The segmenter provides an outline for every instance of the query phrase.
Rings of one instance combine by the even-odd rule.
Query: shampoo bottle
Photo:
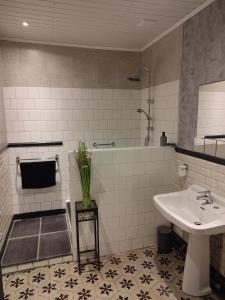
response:
[[[160,138],[160,146],[167,146],[167,135],[166,137],[165,132],[162,132],[162,136]]]

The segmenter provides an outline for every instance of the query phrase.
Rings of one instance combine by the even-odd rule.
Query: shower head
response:
[[[128,80],[132,81],[136,81],[137,82],[141,81],[141,80],[136,74],[132,74],[128,76]]]
[[[151,118],[147,112],[146,112],[142,109],[138,108],[137,111],[139,113],[144,113],[147,119],[147,120],[151,120]]]
[[[141,70],[143,69],[149,73],[149,75],[151,71],[146,65],[142,64],[141,64],[135,73],[129,75],[127,79],[131,81],[140,82],[141,80]],[[150,75],[149,76],[150,78]]]

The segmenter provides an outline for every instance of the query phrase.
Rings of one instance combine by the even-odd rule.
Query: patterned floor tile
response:
[[[116,285],[119,292],[124,292],[130,294],[131,294],[136,290],[138,285],[136,279],[129,276],[124,276],[122,277],[116,281]]]
[[[146,260],[148,259],[152,260],[151,259],[153,260],[157,255],[156,249],[154,248],[146,248],[139,251],[141,257]]]
[[[25,285],[21,290],[16,293],[15,294],[15,299],[27,300],[28,299],[35,300],[37,299],[36,295],[38,294],[38,289],[36,287],[28,285]]]
[[[184,268],[184,263],[182,262],[177,262],[172,268],[173,272],[174,272],[176,277],[180,277],[183,276]]]
[[[121,276],[122,278],[122,272],[121,274],[120,268],[110,265],[108,265],[102,269],[101,272],[103,280],[111,282],[116,282]]]
[[[22,273],[17,273],[8,277],[8,279],[5,285],[5,289],[6,293],[12,294],[13,293],[17,293],[15,292],[19,291],[24,288],[24,286],[28,283],[28,279],[26,275],[25,274],[21,272]]]
[[[7,291],[4,295],[4,300],[15,300],[15,293],[7,293]]]
[[[39,287],[40,284],[43,284],[49,281],[50,273],[50,271],[48,267],[45,267],[41,268],[37,268],[33,270],[29,273],[28,279],[28,283],[31,285]]]
[[[151,288],[156,282],[160,280],[160,277],[154,274],[147,271],[141,271],[143,272],[138,272],[135,277],[137,282],[138,286],[140,286],[144,288]]]
[[[47,298],[47,299],[51,297],[55,292],[60,291],[60,283],[56,282],[55,282],[52,280],[49,281],[45,283],[40,285],[38,289],[38,292],[39,296],[44,297],[42,298]]]
[[[121,264],[120,269],[122,275],[124,276],[128,276],[135,277],[136,275],[142,268],[139,263],[132,261],[128,261],[128,262]]]
[[[57,264],[52,266],[33,269],[3,276],[3,281],[5,296],[4,300],[93,300],[109,299],[114,300],[210,300],[221,300],[214,296],[202,297],[192,297],[182,293],[182,283],[184,267],[184,260],[174,251],[167,255],[158,254],[153,247],[150,247],[102,258],[100,273],[97,269],[97,265],[91,265],[79,268],[77,263],[72,262]],[[80,269],[81,275],[78,274]]]
[[[157,266],[157,268],[162,269],[169,269],[169,271],[172,267],[173,268],[176,263],[176,262],[173,256],[171,255],[157,255],[154,259],[154,261]]]
[[[117,287],[116,286],[113,282],[103,281],[96,287],[95,291],[96,299],[110,299],[115,295],[118,293]]]
[[[68,265],[64,264],[57,264],[59,265],[54,265],[50,267],[50,277],[53,278],[54,281],[61,281],[65,279],[66,277],[70,275],[70,270]]]
[[[73,276],[69,275],[69,276],[63,278],[60,283],[60,290],[66,292],[72,292],[78,290],[83,284],[82,277],[80,276]]]
[[[88,288],[82,286],[82,287],[79,288],[77,292],[76,292],[74,296],[74,300],[76,299],[77,300],[90,300],[95,299],[95,294],[94,290],[92,290]]]
[[[51,297],[52,300],[74,300],[74,294],[70,292],[58,291],[54,293],[53,293]]]
[[[110,299],[115,300],[127,300],[131,299],[129,294],[128,293],[124,293],[118,292],[118,293]]]
[[[156,300],[156,296],[154,295],[152,290],[149,290],[145,288],[141,287],[142,288],[138,288],[134,294],[133,292],[132,299],[133,300],[147,300],[154,299]]]

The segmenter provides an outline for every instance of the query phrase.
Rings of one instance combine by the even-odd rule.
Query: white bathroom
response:
[[[0,298],[6,300],[33,299],[37,300],[136,299],[142,300],[155,299],[189,300],[196,299],[214,300],[225,299],[225,155],[224,151],[225,135],[224,109],[225,93],[224,21],[225,4],[223,0],[193,1],[157,0],[119,0],[114,3],[98,0],[0,1],[0,256]]]

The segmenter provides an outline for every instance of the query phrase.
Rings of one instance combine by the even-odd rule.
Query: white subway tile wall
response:
[[[3,240],[6,234],[10,224],[12,218],[13,210],[13,205],[11,200],[10,193],[9,193],[11,185],[10,183],[9,166],[8,151],[6,150],[0,153],[0,179],[1,177],[0,184],[0,201],[1,205],[0,210],[0,233],[3,233],[3,239],[0,240],[0,248],[1,250]]]
[[[152,138],[152,145],[159,145],[161,133],[165,131],[168,138],[168,142],[177,143],[178,129],[178,113],[179,97],[180,81],[178,80],[158,85],[151,88],[151,97],[154,101],[154,104],[151,105],[151,116],[153,120],[152,124],[154,128],[151,134]],[[144,110],[148,111],[148,104],[146,101],[149,97],[148,93],[150,92],[146,88],[141,90],[141,106]],[[141,120],[141,136],[143,140],[146,136],[146,127],[147,125],[145,116],[142,113]]]
[[[64,207],[66,201],[69,197],[68,188],[69,177],[68,170],[68,151],[65,147],[59,146],[54,146],[50,147],[39,147],[9,148],[9,153],[10,161],[9,159],[10,166],[11,186],[10,191],[13,203],[14,213],[19,213],[37,211],[54,209],[58,209]],[[16,157],[20,157],[20,159],[35,158],[43,158],[54,157],[57,153],[59,156],[59,160],[60,172],[56,172],[56,185],[52,187],[40,189],[22,189],[21,183],[20,168],[16,163]]]
[[[55,140],[62,140],[69,143],[80,139],[86,142],[89,147],[93,142],[102,143],[115,141],[117,146],[133,146],[141,144],[140,135],[140,116],[136,111],[141,102],[141,94],[139,90],[101,89],[58,88],[30,87],[4,87],[4,96],[8,142],[52,141]]]
[[[143,148],[145,147],[134,147],[136,148],[118,149],[92,150],[92,176],[91,195],[97,201],[99,208],[100,224],[100,243],[102,255],[148,246],[156,243],[156,229],[158,225],[168,223],[156,210],[153,203],[153,195],[170,191],[174,191],[175,185],[175,151],[169,147],[162,148],[156,147]],[[82,197],[78,171],[73,154],[69,154],[70,168],[70,192],[72,201],[79,201]],[[82,227],[82,229],[86,238],[82,240],[82,246],[89,246],[90,238],[88,232],[90,229]]]
[[[203,160],[182,154],[176,154],[177,161],[177,166],[184,163],[188,163],[188,168],[187,177],[182,179],[176,176],[176,185],[180,188],[186,188],[192,184],[198,184],[204,188],[222,196],[225,197],[225,166]],[[212,236],[211,240],[211,262],[214,267],[225,277],[225,253],[224,249],[225,245],[225,235]]]
[[[8,142],[31,142],[54,141],[63,141],[63,147],[15,148],[9,150],[10,158],[10,166],[12,186],[11,190],[14,207],[14,213],[26,212],[51,209],[60,208],[65,206],[65,201],[69,199],[68,186],[69,175],[67,158],[69,150],[75,150],[78,140],[86,141],[87,146],[92,146],[93,142],[104,143],[115,141],[117,147],[141,145],[140,134],[140,116],[136,111],[141,102],[139,90],[88,89],[70,88],[23,87],[5,87],[3,90],[4,94],[7,134]],[[21,178],[17,172],[16,163],[16,157],[25,158],[47,157],[56,155],[54,154],[59,154],[59,158],[61,177],[57,174],[57,185],[48,189],[22,190],[21,185]]]

